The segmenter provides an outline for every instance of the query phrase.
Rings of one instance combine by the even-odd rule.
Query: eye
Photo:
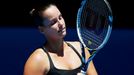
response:
[[[50,24],[50,26],[54,25],[57,21],[58,20],[52,20]]]
[[[59,20],[61,20],[63,18],[61,13],[59,16]]]

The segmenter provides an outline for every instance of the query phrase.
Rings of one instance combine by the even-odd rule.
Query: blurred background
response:
[[[0,75],[23,75],[23,68],[26,61],[29,56],[36,48],[41,46],[44,42],[44,36],[38,31],[37,26],[34,25],[31,16],[29,15],[29,11],[37,4],[41,2],[41,0],[1,0],[0,3],[0,59],[1,57],[0,66]],[[133,20],[134,22],[133,16],[134,18],[133,4],[132,0],[126,0],[128,1],[122,0],[108,0],[113,12],[113,16],[114,20],[113,25],[113,29],[112,33],[108,42],[104,47],[96,56],[93,60],[99,75],[134,75],[134,71],[133,73],[134,67],[134,48],[133,50],[134,42],[134,25]],[[80,6],[81,0],[55,0],[61,11],[66,22],[67,28],[67,35],[64,40],[77,41],[78,39],[76,31],[76,17],[78,9]],[[51,1],[49,0],[43,0],[46,1]]]

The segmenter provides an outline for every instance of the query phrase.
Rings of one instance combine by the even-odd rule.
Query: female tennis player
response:
[[[66,27],[65,22],[60,11],[55,4],[53,4],[49,3],[51,4],[46,4],[32,10],[31,13],[35,20],[36,25],[37,24],[40,31],[46,38],[47,42],[40,48],[37,48],[30,56],[26,62],[24,68],[24,75],[82,75],[82,73],[80,72],[82,65],[82,60],[81,55],[82,57],[81,51],[82,51],[80,46],[80,42],[74,41],[75,42],[68,41],[64,41],[64,38],[66,34]],[[92,61],[89,65],[87,72],[87,75],[98,75],[94,66],[93,62]],[[87,60],[90,55],[89,52],[85,49],[86,56]]]

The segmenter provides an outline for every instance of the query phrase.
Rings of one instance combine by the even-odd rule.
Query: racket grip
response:
[[[86,72],[82,70],[81,69],[81,73],[80,71],[81,75],[86,75]]]

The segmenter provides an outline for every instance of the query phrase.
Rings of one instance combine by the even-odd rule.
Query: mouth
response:
[[[60,33],[61,33],[65,31],[66,27],[65,27],[61,29],[57,32]]]

